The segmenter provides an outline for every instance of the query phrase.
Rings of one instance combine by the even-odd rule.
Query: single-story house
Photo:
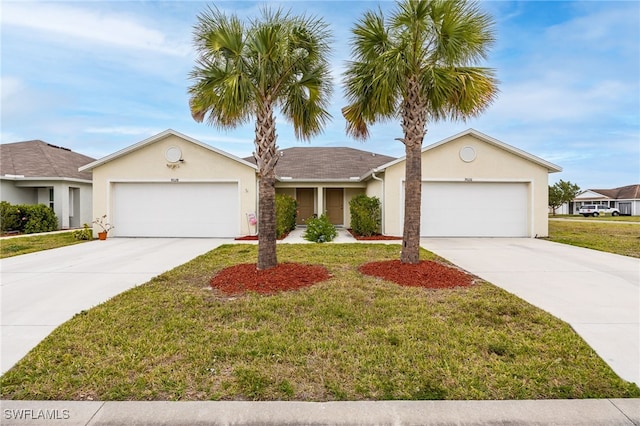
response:
[[[53,209],[58,219],[60,229],[77,228],[92,221],[92,175],[90,170],[78,171],[80,167],[96,159],[71,151],[70,149],[57,146],[38,140],[0,144],[0,200],[15,204],[45,204]]]
[[[640,216],[640,184],[635,184],[611,189],[588,189],[579,193],[573,201],[562,206],[556,212],[562,214],[577,214],[581,206],[587,204],[600,204],[619,209],[621,215]]]
[[[175,237],[236,237],[256,232],[248,218],[258,207],[257,168],[252,158],[239,158],[170,129],[84,166],[80,170],[93,172],[93,209],[96,216],[106,214],[114,225],[113,236]],[[548,174],[560,171],[560,167],[471,129],[423,148],[423,184],[421,236],[532,237],[547,235]],[[334,225],[350,227],[349,201],[359,193],[378,197],[382,202],[383,234],[402,235],[405,160],[350,148],[296,147],[282,150],[276,168],[276,192],[290,195],[298,201],[299,225],[308,217],[325,213]]]

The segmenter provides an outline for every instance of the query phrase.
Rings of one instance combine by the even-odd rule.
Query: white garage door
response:
[[[421,235],[437,237],[525,237],[529,236],[528,225],[528,185],[524,183],[451,182],[423,182],[422,191]]]
[[[116,183],[113,192],[113,219],[115,236],[143,237],[236,237],[239,231],[239,196],[237,183],[146,183]]]

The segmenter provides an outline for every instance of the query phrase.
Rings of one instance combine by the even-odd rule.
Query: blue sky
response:
[[[199,2],[193,1],[28,2],[3,0],[0,6],[1,40],[1,143],[39,139],[99,158],[171,128],[238,156],[250,156],[253,150],[253,124],[225,132],[193,121],[188,108],[188,75],[195,61],[191,32],[197,16],[209,3],[242,17],[255,17],[264,3],[244,1]],[[640,3],[607,1],[484,1],[480,6],[494,17],[497,40],[484,66],[495,68],[501,82],[499,99],[480,117],[464,122],[429,122],[425,146],[471,127],[564,168],[563,172],[550,175],[550,184],[564,178],[584,188],[611,188],[640,182]],[[373,126],[370,140],[364,143],[347,137],[340,109],[345,105],[340,84],[349,49],[350,28],[365,10],[381,7],[383,11],[392,10],[394,3],[386,1],[294,1],[268,4],[323,18],[332,27],[334,48],[332,58],[335,89],[330,109],[333,119],[323,134],[310,141],[311,146],[347,146],[399,157],[404,154],[403,145],[393,139],[402,135],[399,120]],[[304,145],[295,139],[288,122],[277,118],[279,148]]]

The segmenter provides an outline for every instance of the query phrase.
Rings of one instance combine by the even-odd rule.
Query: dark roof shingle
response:
[[[49,144],[39,140],[0,144],[0,176],[11,175],[29,177],[52,178],[68,178],[88,180],[92,180],[92,172],[79,172],[77,168],[95,161],[95,159],[72,151],[68,149]]]
[[[280,178],[290,178],[296,180],[327,180],[348,181],[352,177],[361,177],[373,169],[394,160],[394,157],[369,152],[346,147],[294,147],[280,150],[280,157],[276,165],[276,175]],[[245,160],[255,163],[255,159],[248,156]]]
[[[590,191],[600,194],[612,199],[640,199],[640,184],[636,184],[610,189],[590,189]]]

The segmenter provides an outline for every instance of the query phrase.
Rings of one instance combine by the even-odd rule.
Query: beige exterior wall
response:
[[[177,180],[177,184],[181,182],[238,182],[241,219],[239,218],[241,235],[248,235],[250,231],[245,215],[252,212],[257,212],[257,190],[255,169],[223,155],[169,133],[166,137],[93,168],[93,212],[96,217],[106,214],[111,218],[113,185],[118,182],[169,182]],[[178,147],[181,151],[184,162],[175,163],[176,167],[169,167],[164,154],[169,147]]]
[[[296,193],[295,188],[282,188],[276,187],[276,193],[278,194],[282,194],[287,195],[295,199],[296,197]]]
[[[465,135],[422,153],[422,181],[453,181],[464,182],[466,178],[479,182],[528,182],[530,206],[528,222],[529,221],[530,236],[548,236],[548,169],[542,166],[499,147],[483,141],[471,135]],[[401,161],[386,169],[384,188],[384,232],[388,235],[402,235],[403,211],[403,185],[405,173],[405,162]],[[460,157],[460,150],[468,145],[476,151],[476,159],[471,162],[465,162]],[[374,194],[377,190],[372,186],[368,193]]]

